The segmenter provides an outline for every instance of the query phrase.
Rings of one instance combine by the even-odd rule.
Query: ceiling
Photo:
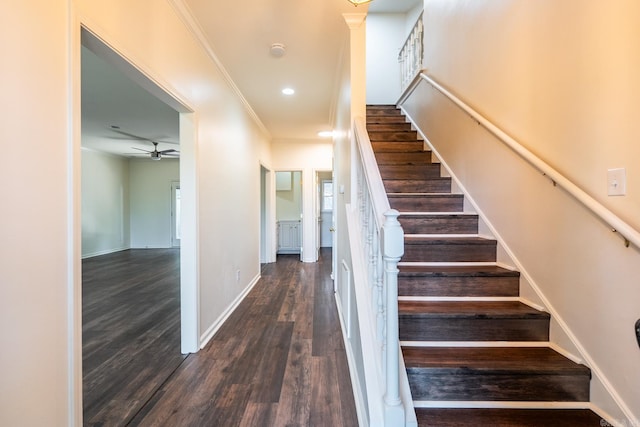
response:
[[[339,59],[348,36],[348,29],[341,14],[368,11],[372,13],[405,13],[422,0],[375,0],[367,6],[355,7],[345,0],[256,0],[234,1],[208,0],[183,0],[191,11],[219,60],[269,133],[275,140],[315,140],[319,131],[331,129],[333,94],[337,91]],[[83,49],[82,62],[82,122],[83,146],[120,155],[134,156],[126,153],[144,153],[138,149],[153,149],[151,142],[134,140],[112,130],[110,126],[119,126],[121,131],[157,141],[178,142],[178,113],[132,81],[87,49]],[[270,46],[274,43],[284,44],[286,51],[282,57],[275,57],[270,54]],[[284,96],[280,91],[285,87],[291,87],[297,92],[291,96]],[[180,148],[175,145],[160,143],[158,150]]]

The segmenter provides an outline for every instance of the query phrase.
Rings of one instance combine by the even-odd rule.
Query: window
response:
[[[322,180],[322,211],[331,211],[333,208],[333,184],[331,180]]]

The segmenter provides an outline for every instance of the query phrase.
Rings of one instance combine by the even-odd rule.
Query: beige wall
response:
[[[132,158],[128,160],[130,193],[130,218],[131,230],[130,234],[131,248],[168,248],[172,246],[172,195],[171,188],[172,182],[180,182],[180,167],[178,159],[164,158],[159,161]]]
[[[634,0],[619,0],[604,2],[595,0],[487,1],[427,1],[425,5],[425,65],[429,73],[457,93],[510,134],[640,230],[640,172],[632,160],[640,158],[640,145],[637,141],[640,130],[640,80],[636,76],[640,66],[640,3]],[[626,197],[606,197],[606,171],[614,167],[627,167],[628,193]]]
[[[636,228],[640,228],[640,176],[636,165],[640,152],[637,142],[640,84],[633,74],[640,68],[640,4],[633,1],[600,2],[596,1],[425,1],[425,66],[427,73]],[[622,239],[562,190],[553,185],[426,84],[421,84],[404,106],[463,186],[502,242],[501,258],[518,266],[524,272],[523,295],[540,302],[553,314],[552,341],[589,363],[593,371],[592,400],[596,407],[617,419],[629,421],[640,417],[640,390],[636,385],[640,374],[640,353],[632,328],[640,313],[640,290],[636,279],[640,274],[640,251],[636,247],[625,248]],[[627,197],[606,196],[606,170],[615,167],[627,167]]]
[[[2,93],[0,143],[6,162],[0,170],[0,176],[7,185],[3,194],[1,221],[2,246],[0,262],[0,425],[36,426],[40,425],[63,426],[68,424],[68,388],[69,360],[67,316],[69,307],[67,289],[70,280],[68,227],[69,211],[68,183],[70,136],[70,103],[67,0],[17,1],[2,2],[0,6],[0,50],[3,60],[0,69],[0,89]]]
[[[130,248],[130,197],[129,160],[123,157],[99,152],[82,148],[82,209],[81,213],[82,221],[82,258],[94,256]]]

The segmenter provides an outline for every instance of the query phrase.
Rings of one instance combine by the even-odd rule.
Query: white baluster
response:
[[[404,253],[404,234],[398,219],[399,211],[392,209],[385,213],[385,222],[382,228],[382,242],[384,264],[386,293],[386,390],[384,398],[385,402],[385,425],[394,426],[404,425],[404,408],[402,407],[399,390],[399,342],[398,307],[398,263]]]

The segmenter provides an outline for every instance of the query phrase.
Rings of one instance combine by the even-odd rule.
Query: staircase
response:
[[[590,370],[586,366],[575,363],[548,347],[550,315],[519,301],[519,273],[496,265],[496,241],[478,235],[478,216],[463,211],[464,196],[451,191],[451,178],[441,176],[440,165],[431,161],[431,153],[423,149],[423,143],[396,106],[367,106],[367,128],[391,207],[401,212],[400,221],[405,232],[405,253],[399,267],[399,323],[401,344],[419,425],[443,427],[454,426],[600,426],[601,418],[589,410],[578,409],[589,401]]]

